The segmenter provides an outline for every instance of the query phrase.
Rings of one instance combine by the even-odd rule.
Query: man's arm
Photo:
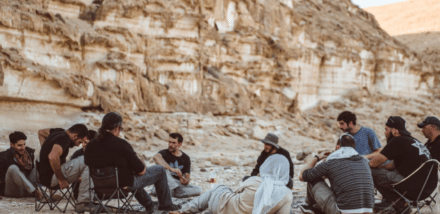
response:
[[[382,165],[378,167],[381,168],[385,169],[390,170],[390,171],[395,169],[394,161],[391,161],[391,162],[385,165]]]
[[[372,158],[369,164],[371,168],[376,168],[383,164],[384,163],[388,160],[387,157],[386,157],[381,153],[380,153],[376,155],[372,157]]]
[[[375,150],[370,154],[366,155],[364,155],[365,158],[370,159],[371,159],[375,156],[379,154],[380,154],[381,150],[381,148],[379,148]]]
[[[306,171],[306,170],[314,168],[317,163],[319,162],[317,158],[316,157],[314,158],[307,164],[306,165],[301,172],[299,176],[299,180],[302,181],[304,181],[303,176],[304,171]],[[319,159],[321,160],[327,157],[331,153],[320,153],[322,154],[318,155]]]
[[[68,188],[69,183],[68,182],[62,173],[61,170],[60,156],[63,154],[63,150],[61,146],[55,143],[51,151],[48,156],[50,165],[54,173],[58,180],[59,185],[61,189]]]
[[[259,173],[259,169],[264,161],[264,157],[263,159],[262,155],[260,155],[257,160],[257,163],[255,167],[251,173],[251,176],[257,176]]]
[[[176,168],[173,168],[165,161],[160,153],[157,153],[154,157],[153,155],[153,159],[156,163],[157,164],[163,166],[163,167],[171,172],[172,172],[176,173],[181,179],[183,176],[181,170]]]
[[[41,147],[47,137],[50,135],[50,129],[42,129],[38,131],[38,136],[40,143],[40,145]]]

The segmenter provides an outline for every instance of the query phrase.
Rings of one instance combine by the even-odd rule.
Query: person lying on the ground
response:
[[[396,116],[390,116],[386,122],[385,131],[385,135],[387,139],[387,145],[382,150],[379,155],[375,156],[370,162],[371,169],[376,189],[380,192],[384,199],[381,203],[375,204],[375,209],[380,210],[385,209],[391,205],[391,202],[394,202],[401,197],[392,189],[391,185],[399,182],[412,173],[431,157],[427,148],[418,140],[411,136],[411,133],[406,130],[406,122],[402,117]],[[393,206],[397,213],[411,213],[411,210],[404,200],[398,200]],[[388,164],[382,165],[388,160],[393,160]]]
[[[41,193],[35,188],[36,182],[36,169],[34,165],[34,154],[35,150],[26,146],[27,137],[23,132],[15,131],[9,135],[10,143],[10,148],[7,150],[0,153],[0,194],[9,197],[22,197],[31,196],[36,194],[37,198],[41,197]]]
[[[42,129],[37,132],[40,144],[40,146],[42,146],[47,137],[51,134],[59,131],[66,131],[62,128],[49,128],[47,129]]]
[[[338,115],[337,122],[338,120],[339,127],[342,131],[348,133],[353,136],[356,143],[356,147],[355,149],[359,154],[364,156],[365,158],[370,159],[379,153],[381,149],[381,145],[375,131],[368,127],[364,126],[357,125],[356,120],[356,115],[349,111],[344,111]]]
[[[224,185],[219,185],[201,195],[189,202],[183,205],[182,209],[176,212],[170,212],[170,214],[179,214],[200,213],[207,209],[214,214],[246,214],[250,213],[257,214],[283,214],[290,213],[290,210],[293,198],[291,190],[285,186],[289,180],[289,176],[286,172],[289,168],[289,162],[283,155],[275,154],[267,158],[260,168],[260,176],[253,176],[249,178],[244,182],[234,191],[230,188]]]
[[[300,181],[307,182],[307,201],[308,205],[299,207],[304,213],[313,213],[325,212],[326,214],[353,213],[372,213],[374,205],[374,187],[373,180],[367,158],[363,158],[355,149],[355,141],[351,135],[344,133],[337,142],[336,151],[332,153],[322,153],[318,155],[309,163],[305,166],[299,177]],[[327,184],[322,177],[327,177],[331,185],[331,189]],[[316,166],[319,161],[327,158],[327,160]],[[318,209],[313,205],[317,205]]]
[[[82,148],[79,149],[73,153],[70,159],[71,160],[72,160],[79,157],[84,156],[86,146],[89,142],[97,137],[97,132],[93,130],[88,130],[88,137],[82,143]],[[75,187],[73,190],[74,198],[77,199],[78,199],[79,190],[79,186],[81,181],[81,178],[78,178],[78,181],[74,182],[72,185],[76,186]]]
[[[168,187],[166,171],[163,166],[157,165],[147,168],[144,164],[138,157],[134,151],[132,146],[125,140],[118,137],[122,129],[122,117],[118,114],[114,112],[110,112],[104,116],[101,126],[98,133],[98,137],[90,142],[87,146],[84,156],[86,165],[92,168],[100,168],[114,166],[118,166],[118,176],[119,186],[124,187],[131,187],[137,190],[135,197],[140,204],[145,207],[147,213],[154,213],[155,209],[153,202],[151,198],[144,188],[151,185],[155,185],[158,197],[159,205],[159,210],[168,211],[178,210],[180,206],[173,204],[169,187]]]
[[[169,144],[168,149],[160,150],[153,158],[156,164],[163,166],[167,171],[167,177],[168,185],[171,191],[172,196],[178,198],[191,197],[200,195],[202,191],[200,187],[194,185],[190,185],[190,179],[191,161],[189,156],[185,153],[180,150],[183,142],[183,138],[181,134],[177,133],[171,133],[169,136]]]
[[[58,185],[61,189],[68,188],[70,184],[81,178],[82,182],[80,183],[78,201],[75,208],[76,212],[94,211],[89,202],[90,201],[89,188],[89,171],[84,162],[84,158],[80,157],[66,162],[66,158],[69,152],[69,149],[75,146],[78,146],[86,140],[88,134],[88,130],[86,126],[82,124],[76,124],[65,131],[58,131],[53,133],[48,136],[42,145],[40,153],[40,162],[39,173],[41,184],[48,187],[54,187]]]
[[[264,149],[261,153],[257,160],[257,163],[251,174],[251,176],[257,176],[259,174],[261,166],[268,157],[274,154],[280,154],[284,156],[288,159],[289,163],[289,176],[290,178],[287,187],[291,189],[293,188],[293,179],[292,181],[294,174],[294,166],[289,152],[278,145],[278,137],[274,134],[270,133],[268,134],[267,134],[265,138],[260,140],[264,145]],[[246,176],[243,178],[243,182],[244,181],[250,177],[250,176]]]

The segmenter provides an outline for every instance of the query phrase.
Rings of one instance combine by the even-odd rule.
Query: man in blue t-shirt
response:
[[[339,128],[344,132],[351,134],[355,140],[356,144],[355,150],[360,154],[369,159],[376,155],[380,152],[381,145],[375,132],[371,128],[363,126],[356,125],[356,115],[349,111],[345,111],[340,113],[337,120],[339,124]]]

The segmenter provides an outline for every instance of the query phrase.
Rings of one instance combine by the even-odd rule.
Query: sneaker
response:
[[[399,207],[394,207],[394,210],[397,212],[395,213],[404,214],[411,214],[412,210],[410,206],[406,205],[405,206]]]
[[[387,201],[382,201],[382,202],[374,204],[374,210],[384,210],[388,208],[393,204]]]
[[[166,207],[163,208],[159,206],[158,210],[165,211],[176,211],[180,209],[181,207],[181,205],[171,204],[170,206]]]
[[[302,213],[311,214],[319,214],[324,213],[319,209],[318,209],[311,205],[299,205],[299,207],[302,212]]]
[[[55,194],[51,196],[53,197],[50,199],[54,202],[60,201],[62,198],[63,197],[59,194]]]
[[[75,208],[75,212],[78,213],[83,213],[85,212],[94,213],[97,208],[97,205],[88,203],[79,203],[77,204],[76,204]]]
[[[41,201],[43,197],[43,196],[40,190],[38,189],[36,189],[32,194],[34,197],[35,195],[35,199],[38,201]]]

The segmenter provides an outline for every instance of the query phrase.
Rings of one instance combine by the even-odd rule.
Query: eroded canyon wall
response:
[[[218,115],[262,114],[268,111],[292,112],[313,106],[320,100],[333,100],[352,88],[364,88],[390,95],[401,96],[429,95],[434,85],[433,68],[390,36],[379,27],[373,16],[354,5],[348,0],[129,0],[5,0],[0,2],[0,95],[3,100],[17,104],[30,102],[75,109],[97,107],[105,110],[165,112],[179,111],[211,113]]]

